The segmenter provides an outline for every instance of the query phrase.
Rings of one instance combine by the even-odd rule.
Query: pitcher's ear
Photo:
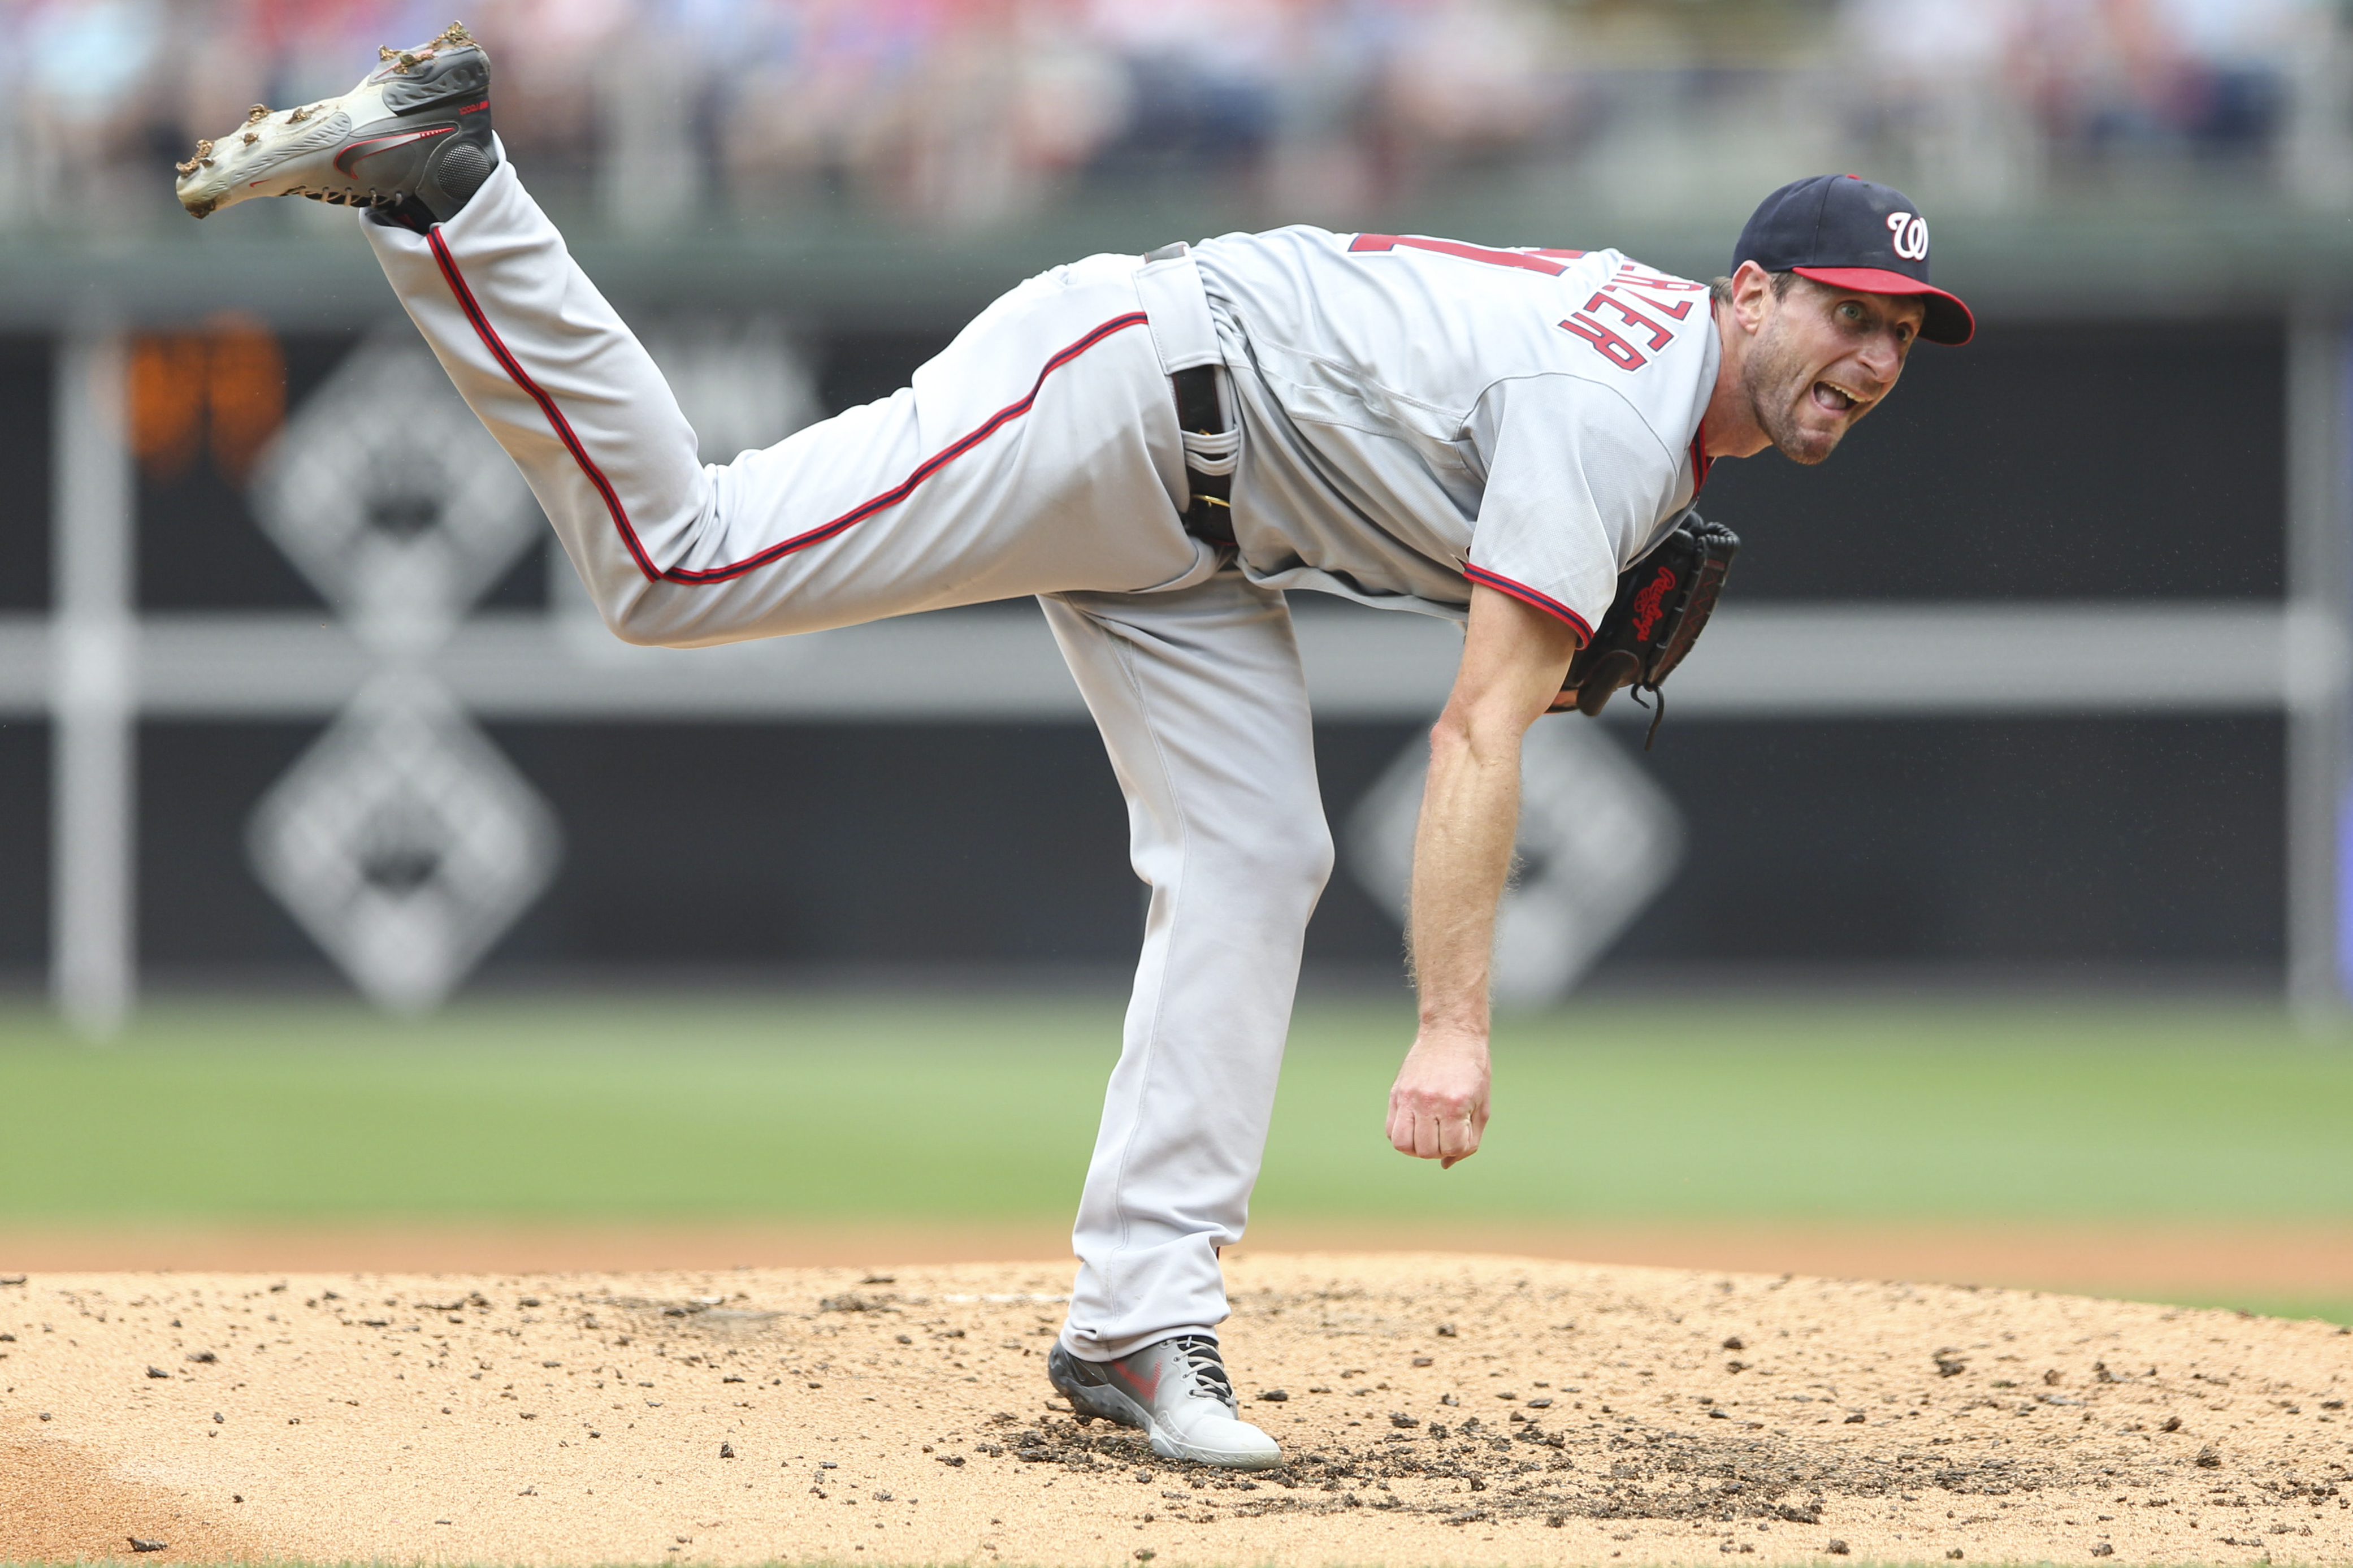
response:
[[[1730,278],[1729,304],[1736,317],[1746,330],[1753,331],[1770,312],[1782,291],[1776,288],[1774,276],[1754,261],[1743,261]]]

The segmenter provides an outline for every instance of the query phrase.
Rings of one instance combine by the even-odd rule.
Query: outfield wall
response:
[[[2275,312],[2048,319],[2016,310],[1963,352],[1923,350],[1899,395],[1825,468],[1805,472],[1769,456],[1717,468],[1704,502],[1746,540],[1725,619],[1674,689],[1684,701],[1641,766],[1681,814],[1682,866],[1609,950],[1614,964],[1928,967],[2280,971],[2289,951],[2289,330]],[[1132,950],[1141,914],[1110,773],[1027,605],[888,632],[811,668],[794,647],[650,656],[604,642],[535,534],[485,584],[463,635],[524,649],[449,678],[561,831],[550,881],[487,951],[485,973],[807,973],[834,963],[1115,968]],[[255,470],[268,466],[271,390],[290,416],[379,337],[246,324],[116,339],[129,376],[126,591],[142,637],[127,696],[134,847],[112,918],[155,977],[331,973],[319,947],[256,877],[248,833],[256,807],[366,677],[335,610],[256,521]],[[0,639],[22,655],[1,683],[0,965],[30,977],[56,960],[73,902],[50,871],[76,852],[54,837],[66,764],[43,715],[69,682],[69,645],[43,632],[58,605],[72,432],[56,417],[69,366],[51,336],[0,339],[0,446],[20,484],[0,521]],[[1445,666],[1444,628],[1314,603],[1301,607],[1321,705],[1324,786],[1345,847],[1350,816],[1434,710]],[[700,395],[768,407],[782,426],[888,391],[946,333],[740,312],[659,319],[667,342],[760,338],[775,349],[756,386],[724,367]],[[1310,939],[1313,960],[1356,974],[1398,971],[1398,922],[1372,879],[1344,864]],[[80,930],[102,933],[109,910],[82,900]]]

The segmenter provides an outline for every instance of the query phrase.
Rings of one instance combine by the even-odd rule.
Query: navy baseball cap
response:
[[[1769,272],[1789,270],[1835,288],[1868,293],[1920,297],[1926,308],[1920,335],[1928,341],[1955,345],[1968,342],[1974,331],[1973,315],[1960,299],[1930,284],[1928,228],[1915,204],[1895,189],[1849,174],[1815,176],[1786,184],[1761,202],[1741,233],[1733,258],[1733,269],[1750,260]]]

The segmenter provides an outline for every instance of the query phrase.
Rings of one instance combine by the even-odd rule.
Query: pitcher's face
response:
[[[1779,296],[1767,295],[1767,309],[1743,365],[1742,384],[1757,424],[1776,447],[1795,462],[1810,465],[1825,460],[1849,428],[1893,391],[1925,315],[1925,306],[1910,298],[1837,290],[1798,276]]]

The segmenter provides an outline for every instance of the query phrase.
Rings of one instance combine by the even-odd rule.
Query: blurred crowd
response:
[[[1959,201],[2030,202],[2088,170],[2197,167],[2296,184],[2347,140],[2338,0],[0,0],[0,224],[142,221],[169,215],[168,163],[258,102],[282,104],[343,91],[385,44],[410,45],[437,34],[458,5],[497,60],[499,131],[535,184],[601,205],[614,221],[656,227],[702,209],[752,216],[833,207],[951,227],[1008,222],[1063,204],[1211,187],[1268,214],[1338,219],[1458,180],[1603,168],[1624,145],[1701,163],[1778,140],[1810,167],[1843,153]]]

